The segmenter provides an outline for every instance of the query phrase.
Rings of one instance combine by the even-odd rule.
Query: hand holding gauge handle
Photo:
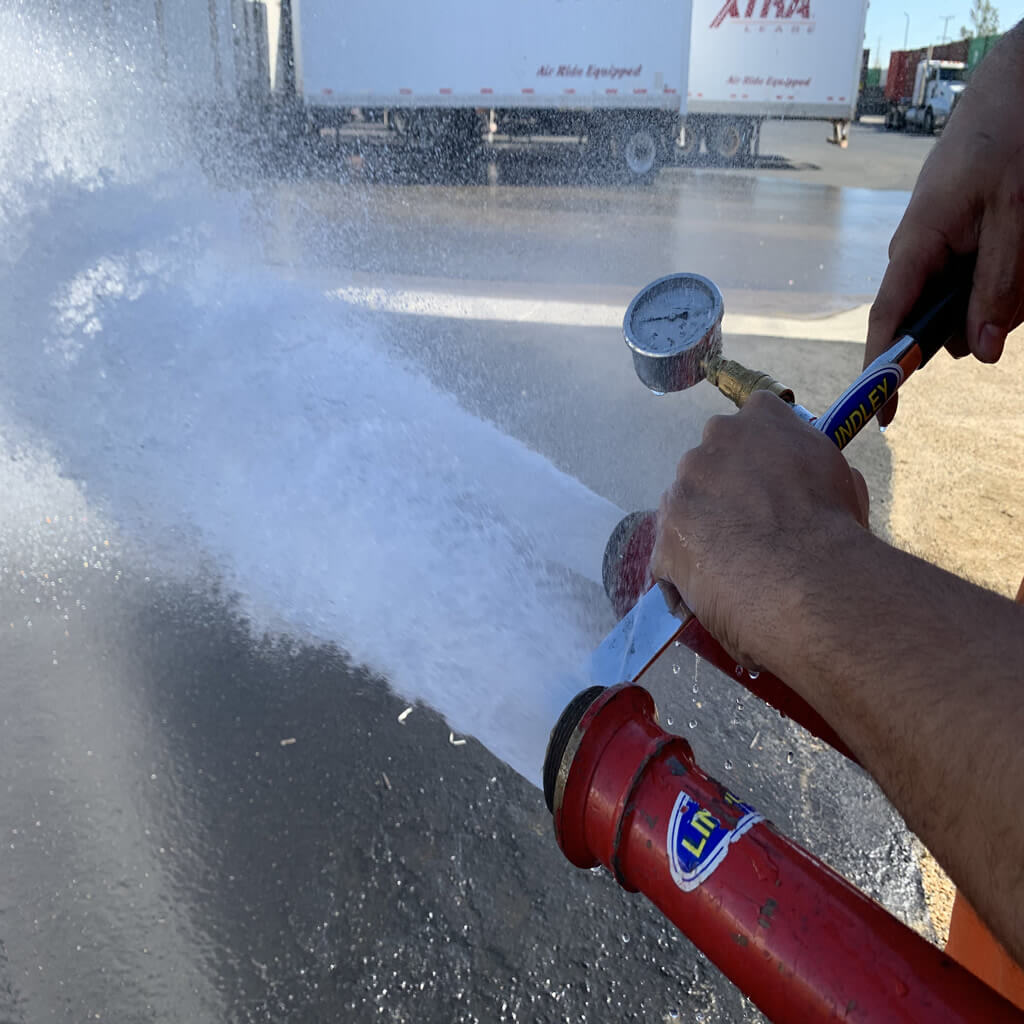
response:
[[[902,383],[962,329],[965,320],[973,270],[973,259],[955,258],[944,273],[935,279],[923,293],[890,348],[870,364],[823,416],[817,417],[794,401],[793,392],[768,375],[722,357],[722,320],[724,305],[720,291],[709,279],[693,273],[674,274],[654,281],[634,297],[624,317],[624,337],[633,354],[634,366],[641,381],[656,394],[686,389],[706,378],[740,408],[755,390],[769,390],[791,404],[799,416],[829,436],[842,449],[885,404]]]
[[[640,380],[654,392],[680,391],[708,378],[739,407],[757,390],[770,390],[790,403],[796,413],[830,437],[841,449],[877,412],[908,377],[927,362],[963,328],[972,281],[973,261],[957,260],[922,295],[891,346],[869,366],[821,418],[794,404],[792,392],[767,375],[721,358],[722,297],[712,281],[694,274],[673,275],[653,282],[633,300],[624,319],[624,333]],[[613,534],[605,554],[605,587],[622,619],[594,654],[590,668],[592,681],[606,685],[638,679],[673,639],[685,644],[759,697],[855,761],[852,751],[811,706],[771,673],[749,674],[722,648],[689,611],[672,585],[662,582],[648,590],[646,569],[654,539],[654,512],[628,515]]]
[[[973,258],[956,258],[944,273],[933,280],[916,303],[891,346],[870,364],[823,416],[815,418],[800,407],[794,407],[796,411],[829,437],[842,449],[887,402],[910,375],[923,366],[954,337],[963,330],[970,295],[974,262]]]

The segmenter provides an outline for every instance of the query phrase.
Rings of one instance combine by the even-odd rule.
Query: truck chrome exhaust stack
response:
[[[638,685],[586,689],[569,704],[551,734],[544,767],[544,789],[559,845],[572,864],[585,869],[602,864],[627,891],[643,893],[776,1024],[808,1024],[838,1020],[944,1024],[981,1020],[1000,1024],[1024,1021],[1022,1013],[799,846],[786,839],[754,809],[700,769],[688,742],[661,729],[652,697]]]

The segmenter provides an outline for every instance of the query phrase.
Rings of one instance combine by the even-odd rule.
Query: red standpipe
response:
[[[686,741],[661,729],[652,697],[638,685],[586,690],[567,709],[553,731],[545,765],[545,792],[560,847],[572,863],[584,869],[603,864],[626,890],[642,892],[776,1024],[812,1024],[829,1021],[949,1024],[953,1022],[1024,1023],[1024,1014],[796,844],[699,768]]]

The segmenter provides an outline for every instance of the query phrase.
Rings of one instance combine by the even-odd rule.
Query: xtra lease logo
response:
[[[807,20],[811,20],[811,0],[725,0],[722,7],[711,23],[710,28],[718,28],[726,19],[747,20],[766,20],[770,18],[779,21],[801,18]]]

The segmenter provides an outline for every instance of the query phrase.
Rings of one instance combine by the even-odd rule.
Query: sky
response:
[[[903,49],[907,22],[905,14],[909,15],[908,49],[942,42],[944,26],[947,41],[961,38],[961,27],[970,25],[969,13],[973,5],[971,0],[878,0],[870,0],[866,26],[864,47],[871,49],[870,65],[887,67],[890,50]],[[1024,0],[992,0],[999,15],[1000,30],[1004,31],[1024,18]],[[947,23],[945,15],[952,15]]]

